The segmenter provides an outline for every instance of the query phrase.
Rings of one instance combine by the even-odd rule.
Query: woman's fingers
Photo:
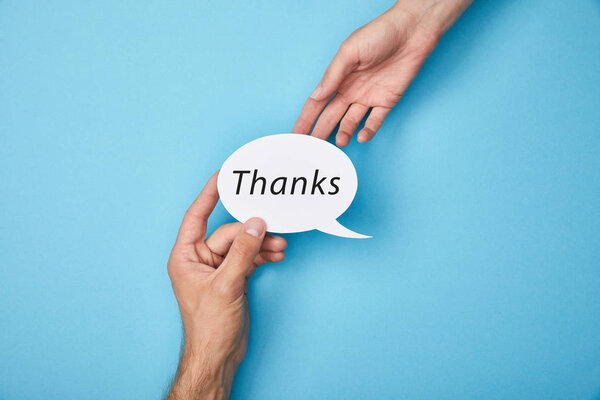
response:
[[[314,100],[309,99],[294,129],[294,133],[300,133],[309,134],[314,120],[318,118],[311,135],[318,138],[326,140],[339,122],[339,128],[336,137],[336,144],[340,147],[344,147],[348,145],[351,138],[362,120],[368,111],[369,107],[358,103],[350,104],[342,95],[337,94],[325,108],[324,104],[316,105]],[[372,108],[364,126],[357,135],[357,140],[362,143],[371,140],[380,128],[391,109],[387,107],[376,106]],[[306,116],[310,113],[310,118]]]
[[[320,139],[326,140],[345,114],[350,104],[344,97],[338,94],[331,101],[326,107],[319,117],[311,134],[313,136]]]
[[[363,118],[368,111],[368,107],[357,103],[353,103],[350,107],[342,119],[336,137],[336,143],[339,147],[343,147],[347,146],[352,136],[358,127]]]
[[[304,105],[300,115],[293,128],[292,133],[309,134],[314,123],[321,112],[327,103],[328,99],[318,101],[312,98],[308,98]]]
[[[362,130],[358,134],[357,138],[359,142],[363,143],[368,141],[372,139],[383,123],[386,117],[391,109],[386,107],[373,107],[368,117]]]
[[[319,84],[305,103],[300,115],[294,126],[292,132],[297,133],[308,134],[321,112],[326,106],[328,101],[335,93],[343,81],[358,65],[358,60],[352,46],[346,44],[342,44],[324,74]],[[336,124],[340,121],[338,117]]]

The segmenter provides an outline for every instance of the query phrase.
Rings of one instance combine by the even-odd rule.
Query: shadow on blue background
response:
[[[374,140],[367,144],[352,143],[346,151],[356,165],[360,187],[355,202],[339,220],[351,229],[374,235],[372,240],[348,240],[315,232],[287,235],[290,244],[285,262],[260,268],[250,282],[251,331],[248,355],[236,376],[232,399],[380,398],[599,399],[600,381],[600,261],[600,136],[600,20],[598,1],[573,4],[554,1],[478,1],[448,32]],[[144,399],[161,397],[176,368],[182,328],[166,271],[166,261],[184,211],[213,172],[239,146],[259,136],[290,131],[303,103],[346,35],[390,7],[390,2],[106,2],[99,4],[66,1],[49,4],[22,1],[0,4],[0,266],[0,399]],[[220,204],[210,222],[210,228],[231,220]]]

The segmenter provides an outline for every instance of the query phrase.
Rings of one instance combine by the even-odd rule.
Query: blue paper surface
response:
[[[600,1],[503,1],[482,0],[473,5],[443,39],[371,144],[352,142],[346,151],[357,167],[360,188],[353,204],[339,221],[357,231],[370,233],[375,239],[360,241],[338,238],[317,232],[287,235],[290,246],[284,263],[262,266],[250,282],[251,329],[248,355],[236,375],[232,399],[599,399],[600,385]],[[99,2],[52,2],[8,1],[0,2],[0,399],[155,399],[161,397],[176,369],[182,324],[166,271],[166,262],[184,211],[213,172],[240,145],[263,135],[288,132],[341,41],[392,4],[387,1],[218,2],[110,1]],[[220,204],[210,223],[211,229],[231,219]]]

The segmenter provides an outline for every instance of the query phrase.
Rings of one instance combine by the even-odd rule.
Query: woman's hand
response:
[[[234,223],[221,226],[206,239],[207,221],[218,200],[217,177],[215,173],[186,213],[168,263],[168,270],[179,306],[185,331],[185,345],[175,381],[168,399],[223,399],[228,397],[235,372],[246,352],[249,323],[248,304],[246,295],[248,278],[258,266],[267,262],[277,262],[284,259],[287,242],[281,237],[266,235],[264,222],[256,217],[243,224]]]
[[[308,134],[312,129],[312,135],[326,140],[339,122],[339,127],[335,143],[341,147],[346,146],[365,115],[372,109],[357,137],[359,142],[370,141],[381,126],[389,111],[396,105],[443,34],[456,20],[472,0],[400,0],[389,10],[371,22],[355,31],[343,42],[319,84],[307,101],[293,129],[294,133]]]

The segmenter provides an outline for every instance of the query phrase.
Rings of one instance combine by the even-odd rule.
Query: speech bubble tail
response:
[[[329,224],[320,226],[317,229],[322,232],[333,235],[341,237],[360,239],[372,238],[372,236],[363,235],[353,231],[340,224],[337,220],[332,220]]]

